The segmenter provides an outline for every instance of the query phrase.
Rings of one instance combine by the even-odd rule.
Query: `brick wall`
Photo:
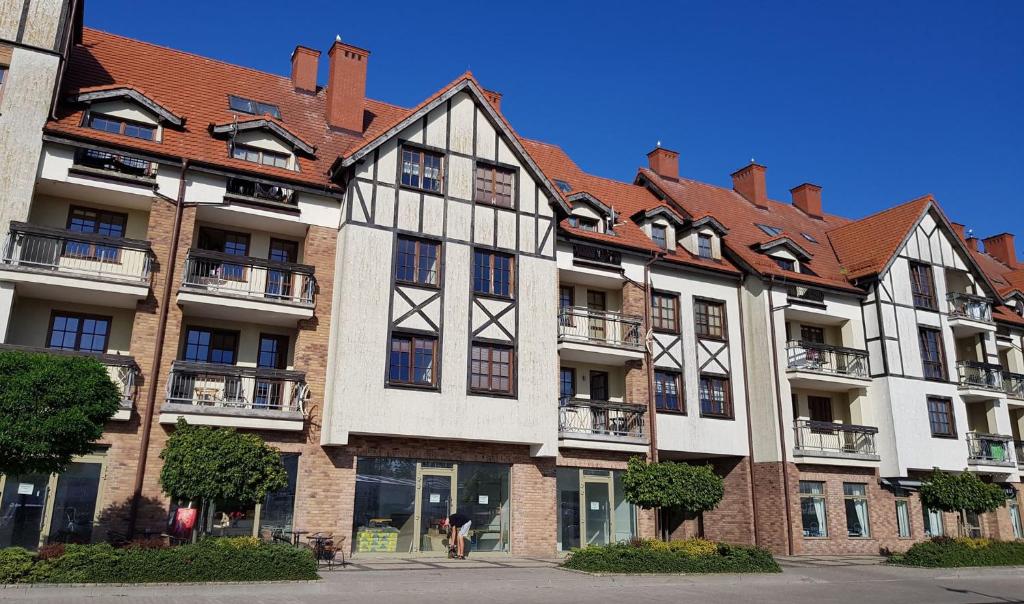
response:
[[[779,462],[756,462],[752,464],[753,480],[753,496],[756,502],[755,521],[757,528],[758,545],[766,548],[776,554],[787,554],[789,549],[789,541],[788,528],[786,524],[783,464]]]

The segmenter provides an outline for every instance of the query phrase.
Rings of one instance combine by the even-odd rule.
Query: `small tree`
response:
[[[627,470],[623,477],[625,496],[628,501],[644,509],[678,510],[691,515],[698,515],[714,509],[724,497],[724,483],[721,477],[716,474],[710,465],[697,466],[684,463],[669,462],[650,463],[639,457],[634,457],[629,460]]]
[[[264,499],[267,493],[285,488],[289,482],[278,450],[268,445],[257,435],[237,433],[233,428],[215,428],[204,426],[191,426],[181,417],[160,455],[164,462],[160,475],[160,483],[164,492],[174,500],[192,505],[199,504],[204,511],[212,504],[221,509],[252,506]]]
[[[121,396],[104,366],[93,358],[8,351],[1,351],[0,356],[0,474],[57,473],[64,471],[75,457],[91,452],[95,441],[102,436],[104,423],[118,411]]]
[[[958,532],[962,535],[966,523],[965,512],[980,513],[993,511],[1005,503],[1006,495],[998,485],[984,482],[971,472],[965,471],[961,473],[947,473],[935,468],[930,476],[922,482],[920,489],[921,504],[927,509],[935,509],[945,512],[958,513]]]

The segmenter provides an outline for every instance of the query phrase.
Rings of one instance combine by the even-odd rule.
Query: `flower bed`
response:
[[[763,548],[730,545],[698,539],[666,542],[639,539],[628,542],[603,546],[592,546],[572,551],[562,565],[566,568],[591,572],[626,573],[636,574],[645,573],[767,573],[780,572],[780,568],[770,553]]]
[[[955,538],[940,537],[927,541],[917,543],[910,547],[907,552],[890,554],[889,563],[911,566],[937,568],[946,567],[993,566],[1005,566],[1024,565],[1024,541],[996,541],[987,539]]]
[[[172,547],[155,547],[149,543],[130,544],[123,548],[115,548],[108,544],[51,546],[35,555],[20,548],[0,549],[0,583],[133,583],[235,581],[308,580],[317,578],[317,566],[311,551],[280,544],[265,544],[251,538],[236,539],[205,539],[199,543]]]

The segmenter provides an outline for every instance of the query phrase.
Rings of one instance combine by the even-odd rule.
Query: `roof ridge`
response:
[[[866,216],[856,219],[851,219],[847,224],[839,225],[826,231],[826,233],[831,233],[845,227],[850,226],[869,219],[875,218],[888,212],[903,208],[912,204],[927,200],[928,201],[934,201],[932,194],[927,194],[893,206],[888,207]]]

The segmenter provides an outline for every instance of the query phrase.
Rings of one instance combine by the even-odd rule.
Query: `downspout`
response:
[[[772,360],[771,364],[773,371],[778,416],[780,452],[782,465],[784,505],[785,509],[787,544],[787,555],[793,555],[794,545],[792,530],[792,515],[789,488],[790,484],[789,480],[788,459],[784,434],[785,430],[781,397],[781,385],[779,375],[776,336],[776,326],[774,318],[773,296],[774,290],[773,286],[775,279],[773,275],[770,279],[768,291],[768,305],[771,336]]]
[[[654,392],[654,384],[653,355],[646,336],[651,332],[651,312],[650,307],[651,297],[650,266],[662,257],[663,252],[652,252],[652,257],[644,266],[644,286],[643,290],[644,300],[644,324],[646,329],[644,336],[644,348],[646,361],[648,388],[648,406],[650,449],[651,464],[659,461],[657,441],[656,407]],[[662,530],[662,510],[659,509],[655,516],[655,533],[660,538]]]
[[[184,203],[186,175],[190,160],[182,159],[177,198],[175,202],[175,214],[165,280],[161,297],[160,308],[151,373],[148,390],[148,403],[142,422],[142,435],[140,443],[138,462],[128,520],[128,536],[133,536],[135,532],[139,504],[141,499],[154,413],[157,402],[157,387],[166,329],[171,293],[174,277],[174,270],[179,244]]]
[[[67,18],[64,43],[63,52],[58,51],[58,64],[57,75],[53,93],[51,100],[50,113],[50,118],[55,121],[59,119],[57,115],[57,109],[67,61],[67,57],[71,52],[74,45],[74,31],[76,14],[78,9],[78,0],[71,0],[69,4],[69,10],[67,14]]]
[[[753,445],[753,432],[751,412],[749,381],[749,374],[747,369],[746,346],[743,294],[743,278],[742,274],[737,283],[737,299],[739,312],[741,356],[743,373],[744,391],[747,409],[746,416],[748,443],[748,461],[747,465],[748,471],[749,493],[753,518],[752,524],[754,545],[759,545],[757,522],[757,499],[754,495],[754,489],[753,460],[754,456]]]

